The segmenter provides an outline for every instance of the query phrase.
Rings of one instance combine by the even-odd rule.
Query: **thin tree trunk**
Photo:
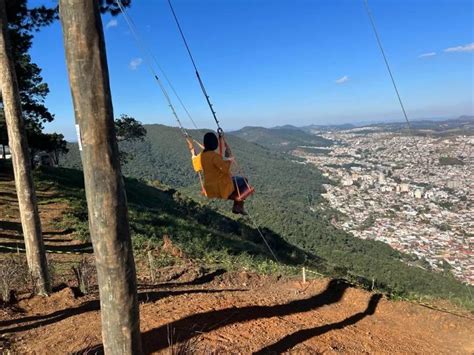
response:
[[[100,297],[104,351],[108,354],[138,354],[142,353],[139,323],[139,313],[136,290],[136,274],[129,228],[127,202],[120,168],[117,141],[116,140],[103,30],[97,0],[60,0],[60,16],[62,25],[70,83],[74,104],[76,121],[80,126],[82,149],[82,159],[89,216],[89,226],[96,260]]]
[[[36,195],[31,170],[30,158],[22,116],[19,92],[12,54],[8,36],[5,0],[0,0],[0,78],[5,116],[8,133],[10,150],[14,172],[16,188],[18,197],[21,220],[25,243],[28,266],[37,283],[37,289],[40,294],[47,294],[51,291],[46,256],[42,237],[41,224],[37,206]]]

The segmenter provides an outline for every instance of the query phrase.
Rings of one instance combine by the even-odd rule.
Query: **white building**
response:
[[[381,172],[380,171],[378,178],[378,182],[380,185],[384,185],[386,183],[384,174]]]
[[[353,185],[353,181],[351,177],[346,177],[342,179],[341,182],[343,186],[349,186]]]

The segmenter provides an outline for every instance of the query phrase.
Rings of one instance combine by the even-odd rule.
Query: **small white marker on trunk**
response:
[[[81,133],[79,124],[75,124],[76,132],[78,140],[78,145],[79,151],[82,151],[82,144]]]

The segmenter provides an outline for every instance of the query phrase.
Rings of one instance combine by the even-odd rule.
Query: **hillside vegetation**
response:
[[[316,168],[293,161],[291,157],[245,141],[237,137],[229,136],[229,143],[258,191],[249,203],[249,210],[255,219],[278,243],[274,245],[277,252],[288,260],[299,265],[307,263],[322,273],[332,276],[344,276],[368,286],[374,282],[376,288],[395,294],[407,296],[417,296],[422,295],[453,299],[472,306],[471,288],[458,282],[449,274],[434,273],[406,263],[421,264],[416,258],[398,253],[384,243],[358,239],[332,226],[330,220],[337,217],[336,213],[328,208],[320,195],[323,190],[322,183],[328,183]],[[173,199],[162,192],[157,192],[138,180],[128,180],[127,186],[130,201],[147,217],[141,218],[144,222],[140,230],[135,230],[144,238],[161,238],[161,233],[167,233],[183,243],[184,247],[191,250],[204,241],[206,246],[201,248],[203,255],[225,249],[221,239],[234,230],[251,228],[247,219],[247,228],[231,220],[229,202],[209,201],[199,196],[199,188],[190,164],[189,153],[177,129],[159,125],[146,126],[148,133],[146,141],[122,147],[137,156],[122,169],[125,175],[139,179],[172,186],[199,202],[186,199],[185,207],[160,210],[166,206],[172,206]],[[77,148],[72,144],[70,153],[62,160],[66,166],[81,167]],[[252,232],[251,240],[266,258],[271,257],[258,241],[258,237]],[[230,253],[235,255],[240,252],[238,246],[243,240],[233,238],[232,232],[229,237],[237,248]],[[196,137],[200,137],[203,132],[191,132]],[[225,223],[220,222],[223,214],[227,215]],[[151,212],[142,209],[146,207],[156,209]],[[180,224],[189,226],[181,229]],[[177,219],[180,223],[170,223]]]
[[[292,126],[284,126],[273,128],[255,127],[245,127],[237,131],[231,132],[231,134],[250,142],[258,144],[270,149],[282,152],[288,152],[302,146],[309,146],[326,147],[332,145],[332,141],[316,135],[311,134]]]
[[[264,243],[255,229],[245,223],[241,223],[225,216],[211,208],[202,205],[174,190],[166,187],[154,187],[132,178],[126,178],[125,183],[129,207],[130,221],[136,253],[142,252],[146,247],[160,245],[165,235],[171,237],[172,241],[180,246],[188,257],[202,260],[206,263],[221,263],[231,265],[238,259],[240,265],[258,269],[262,271],[269,271],[277,266],[271,259]],[[54,198],[55,202],[65,200],[70,207],[63,220],[58,222],[65,228],[73,228],[80,239],[89,240],[87,221],[87,209],[82,171],[76,169],[43,167],[36,175],[36,183],[40,190],[56,191]],[[264,230],[267,240],[284,266],[295,266],[305,262],[317,268],[320,262],[318,258],[288,243],[275,233],[269,230]]]

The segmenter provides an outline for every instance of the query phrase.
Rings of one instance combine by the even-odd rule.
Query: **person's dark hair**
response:
[[[217,149],[218,147],[218,139],[215,133],[211,132],[209,132],[204,135],[203,143],[204,145],[204,151],[213,151]]]

